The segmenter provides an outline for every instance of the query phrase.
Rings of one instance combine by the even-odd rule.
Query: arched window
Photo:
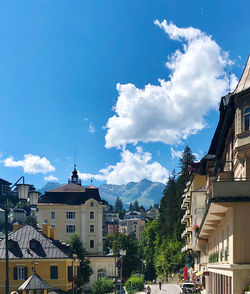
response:
[[[250,129],[250,107],[249,107],[245,109],[244,112],[244,131],[246,131]]]
[[[105,269],[99,269],[97,273],[97,278],[98,280],[107,276],[107,273]]]

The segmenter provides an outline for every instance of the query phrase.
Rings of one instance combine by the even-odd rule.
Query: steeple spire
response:
[[[76,184],[81,185],[81,181],[78,176],[78,173],[76,168],[76,164],[74,164],[74,170],[72,171],[71,180],[69,179],[68,183],[72,183]]]

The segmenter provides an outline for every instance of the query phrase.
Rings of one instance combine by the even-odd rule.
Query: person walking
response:
[[[158,284],[159,284],[159,290],[161,290],[162,282],[160,280]]]
[[[151,294],[151,289],[149,285],[148,285],[146,289],[146,294]]]

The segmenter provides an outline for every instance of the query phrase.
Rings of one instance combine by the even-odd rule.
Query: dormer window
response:
[[[244,116],[243,114],[244,120],[244,131],[248,131],[250,128],[250,107],[247,107],[244,111]]]

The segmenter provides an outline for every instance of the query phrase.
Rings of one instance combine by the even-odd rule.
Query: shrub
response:
[[[113,282],[112,280],[105,277],[98,280],[94,283],[92,291],[95,294],[104,294],[113,292]]]
[[[131,292],[132,289],[132,292],[136,292],[141,291],[144,289],[144,275],[140,275],[138,278],[136,274],[134,274],[126,281],[125,286],[125,288],[127,292]]]

